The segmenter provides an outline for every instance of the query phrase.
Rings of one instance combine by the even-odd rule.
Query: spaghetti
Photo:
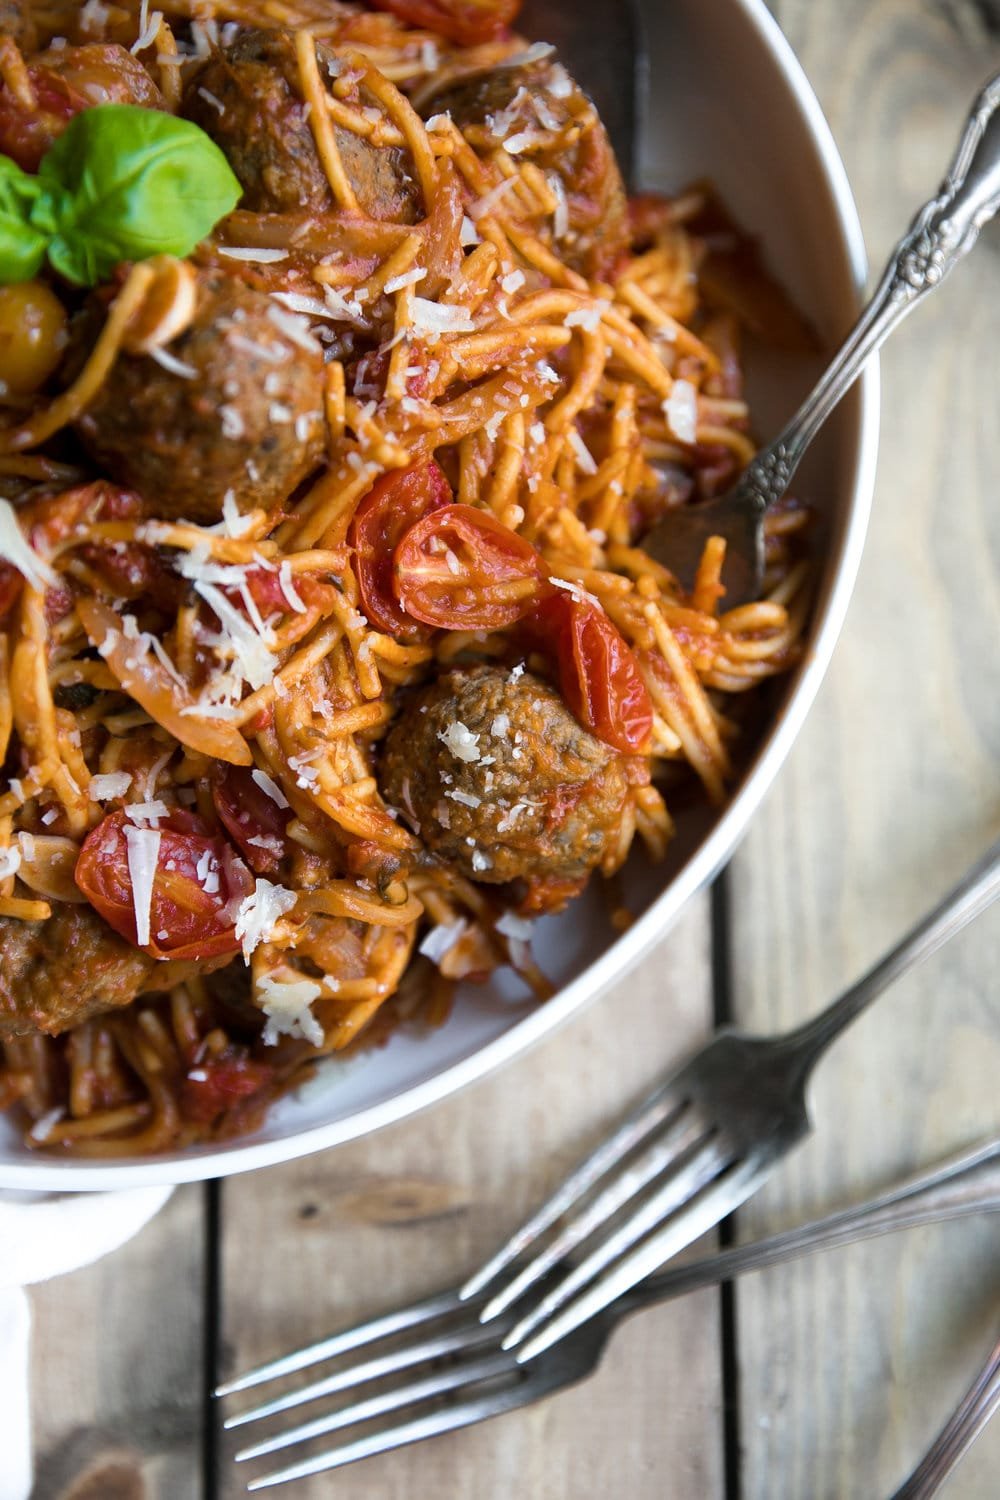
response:
[[[721,491],[754,453],[740,381],[740,314],[757,271],[726,251],[737,243],[706,189],[627,203],[601,121],[547,47],[529,47],[506,29],[513,6],[480,0],[379,0],[377,12],[324,0],[143,2],[34,7],[0,42],[0,149],[11,156],[55,138],[78,111],[114,101],[184,115],[220,145],[242,186],[242,201],[184,261],[165,254],[122,265],[90,294],[50,277],[0,291],[0,559],[0,1108],[18,1111],[29,1146],[90,1156],[153,1152],[251,1129],[318,1056],[380,1039],[406,1017],[443,1020],[455,982],[511,963],[540,997],[547,986],[530,955],[530,917],[566,903],[593,871],[613,875],[636,838],[660,859],[672,832],[667,802],[688,780],[722,802],[739,740],[738,696],[795,663],[808,604],[802,508],[788,504],[771,521],[764,598],[726,611],[720,539],[709,541],[690,596],[642,547],[643,533],[672,508]],[[6,291],[22,334],[4,345]]]

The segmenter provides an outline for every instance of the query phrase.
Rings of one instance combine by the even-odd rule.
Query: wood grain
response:
[[[33,1317],[32,1370],[36,1488],[31,1500],[57,1500],[97,1457],[123,1451],[146,1486],[146,1500],[199,1500],[202,1495],[202,1455],[205,1228],[203,1188],[178,1188],[161,1213],[124,1247],[98,1264],[30,1289]],[[137,1491],[113,1487],[111,1476],[87,1500],[126,1500]]]
[[[656,954],[596,1006],[509,1068],[411,1120],[332,1153],[227,1182],[223,1189],[223,1375],[240,1370],[371,1314],[456,1282],[491,1251],[670,1057],[705,1035],[712,1015],[707,903],[694,902]],[[632,1500],[662,1500],[667,1474],[672,1500],[715,1500],[723,1494],[718,1295],[708,1292],[636,1318],[616,1335],[595,1378],[538,1406],[341,1472],[335,1479],[337,1500],[400,1500],[436,1494],[494,1500],[513,1494],[556,1500],[620,1494],[625,1475]],[[221,1500],[235,1500],[242,1491],[226,1450],[219,1489]],[[334,1482],[327,1475],[296,1487],[301,1500],[329,1496]]]
[[[739,1021],[768,1030],[803,1019],[880,954],[1000,831],[1000,701],[995,643],[1000,629],[1000,511],[996,504],[996,347],[1000,338],[1000,264],[994,232],[945,289],[908,322],[884,354],[883,440],[872,528],[857,590],[828,679],[803,733],[732,869],[735,1003]],[[795,1264],[743,1283],[737,1294],[745,1500],[883,1495],[902,1479],[984,1356],[1000,1322],[1000,1229],[991,1220],[949,1225]],[[1000,955],[1000,922],[994,912],[881,1001],[822,1065],[814,1090],[815,1137],[741,1216],[744,1232],[771,1227],[853,1194],[1000,1126],[1000,1003],[989,981]],[[782,0],[773,8],[809,72],[843,152],[875,267],[942,174],[975,91],[1000,56],[976,6],[958,3]],[[1000,1428],[992,1428],[947,1490],[957,1500],[996,1500]]]
[[[765,1030],[788,1025],[818,1008],[890,943],[1000,831],[1000,718],[996,642],[1000,637],[1000,507],[996,504],[996,350],[1000,344],[1000,236],[992,232],[947,288],[902,329],[885,356],[882,454],[872,531],[858,588],[832,669],[800,740],[731,869],[733,998],[739,1021]],[[222,1189],[220,1377],[455,1279],[483,1257],[657,1070],[708,1029],[712,994],[707,901],[693,903],[662,948],[597,1005],[518,1063],[426,1113],[343,1150],[227,1182]],[[987,1220],[938,1226],[796,1263],[743,1281],[736,1291],[742,1475],[734,1500],[878,1500],[908,1472],[984,1355],[1000,1318],[1000,1225]],[[720,1298],[707,1293],[638,1317],[618,1334],[594,1379],[535,1408],[296,1488],[300,1500],[506,1499],[511,1493],[537,1500],[723,1500]],[[203,1321],[204,1194],[181,1189],[164,1214],[111,1260],[35,1290],[34,1388],[40,1500],[57,1500],[60,1468],[100,1445],[134,1449],[152,1500],[234,1500],[244,1492],[225,1439],[213,1495],[202,1492],[201,1369],[209,1325]],[[1000,964],[1000,917],[994,912],[884,999],[823,1064],[812,1097],[817,1133],[741,1216],[743,1233],[765,1231],[831,1207],[1000,1126],[1000,1002],[987,983]],[[942,171],[973,91],[1000,61],[1000,9],[994,0],[775,0],[774,8],[813,81],[842,149],[876,264]],[[994,1424],[949,1485],[948,1500],[996,1500],[1000,1423]]]

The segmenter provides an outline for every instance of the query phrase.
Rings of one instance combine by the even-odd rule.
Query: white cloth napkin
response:
[[[115,1250],[136,1234],[162,1207],[173,1190],[166,1185],[118,1192],[54,1195],[0,1191],[0,1410],[3,1414],[3,1442],[0,1446],[0,1500],[28,1500],[32,1485],[29,1360],[30,1310],[24,1286],[82,1267]]]

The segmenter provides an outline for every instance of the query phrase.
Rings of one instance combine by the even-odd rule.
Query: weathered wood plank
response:
[[[711,1009],[707,901],[694,903],[655,955],[596,1006],[504,1071],[413,1119],[332,1153],[231,1181],[223,1189],[223,1372],[237,1371],[369,1314],[455,1282],[491,1250],[665,1062],[706,1032]],[[722,1495],[718,1294],[709,1292],[637,1318],[617,1335],[598,1374],[579,1387],[523,1412],[343,1471],[336,1478],[338,1500],[442,1495],[495,1497],[515,1493],[551,1500],[629,1493],[633,1500],[662,1500],[667,1475],[673,1500],[711,1500]],[[227,1465],[221,1473],[221,1500],[237,1500],[243,1478]],[[330,1494],[329,1476],[299,1486],[301,1500]]]
[[[31,1289],[33,1321],[32,1366],[36,1500],[56,1500],[98,1455],[124,1451],[147,1485],[146,1500],[202,1500],[204,1189],[195,1186],[178,1189],[158,1216],[114,1255],[81,1270]],[[112,1487],[110,1475],[104,1488],[91,1493],[123,1500],[139,1491]]]
[[[817,1008],[893,941],[987,844],[1000,828],[1000,716],[995,645],[1000,625],[1000,515],[995,502],[997,373],[995,355],[1000,329],[1000,274],[994,237],[898,335],[884,358],[883,442],[873,524],[860,582],[831,673],[804,733],[733,870],[735,1001],[740,1021],[765,1030],[793,1023]],[[745,1500],[887,1494],[915,1460],[986,1352],[1000,1312],[997,1226],[984,1221],[954,1224],[792,1265],[745,1283],[738,1292]],[[814,1092],[815,1137],[742,1216],[744,1232],[789,1222],[1000,1126],[1000,1035],[992,979],[1000,952],[1000,924],[994,913],[878,1004],[823,1064]],[[975,90],[1000,58],[1000,38],[985,35],[978,6],[782,0],[773,7],[808,69],[846,158],[875,265],[939,178]],[[948,1493],[967,1500],[994,1500],[1000,1456],[1000,1427],[993,1427],[962,1468]]]

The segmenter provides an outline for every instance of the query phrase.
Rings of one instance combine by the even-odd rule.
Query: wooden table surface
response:
[[[650,1076],[708,1030],[722,1002],[740,1022],[769,1030],[806,1016],[873,959],[1000,833],[998,386],[1000,234],[994,234],[892,344],[884,359],[883,436],[873,523],[855,599],[831,670],[802,736],[717,892],[693,903],[656,953],[622,985],[529,1055],[456,1097],[364,1142],[214,1186],[182,1188],[142,1235],[106,1262],[33,1290],[35,1439],[40,1466],[36,1500],[53,1500],[84,1454],[105,1445],[139,1454],[148,1500],[235,1500],[244,1490],[206,1393],[215,1380],[361,1316],[445,1284],[480,1260]],[[534,1408],[294,1488],[299,1500],[508,1500],[586,1500],[623,1495],[643,1500],[879,1500],[907,1473],[995,1338],[1000,1314],[1000,1222],[987,1217],[923,1229],[797,1262],[644,1314],[620,1331],[593,1379]],[[883,999],[823,1063],[812,1095],[816,1134],[738,1218],[741,1236],[769,1230],[842,1203],[1000,1126],[1000,918],[993,912]],[[814,83],[848,166],[873,262],[879,262],[947,159],[972,92],[1000,61],[1000,6],[981,0],[781,0],[774,8]],[[949,1485],[950,1500],[995,1500],[1000,1490],[1000,1422],[994,1423]],[[729,986],[717,963],[728,944]]]

